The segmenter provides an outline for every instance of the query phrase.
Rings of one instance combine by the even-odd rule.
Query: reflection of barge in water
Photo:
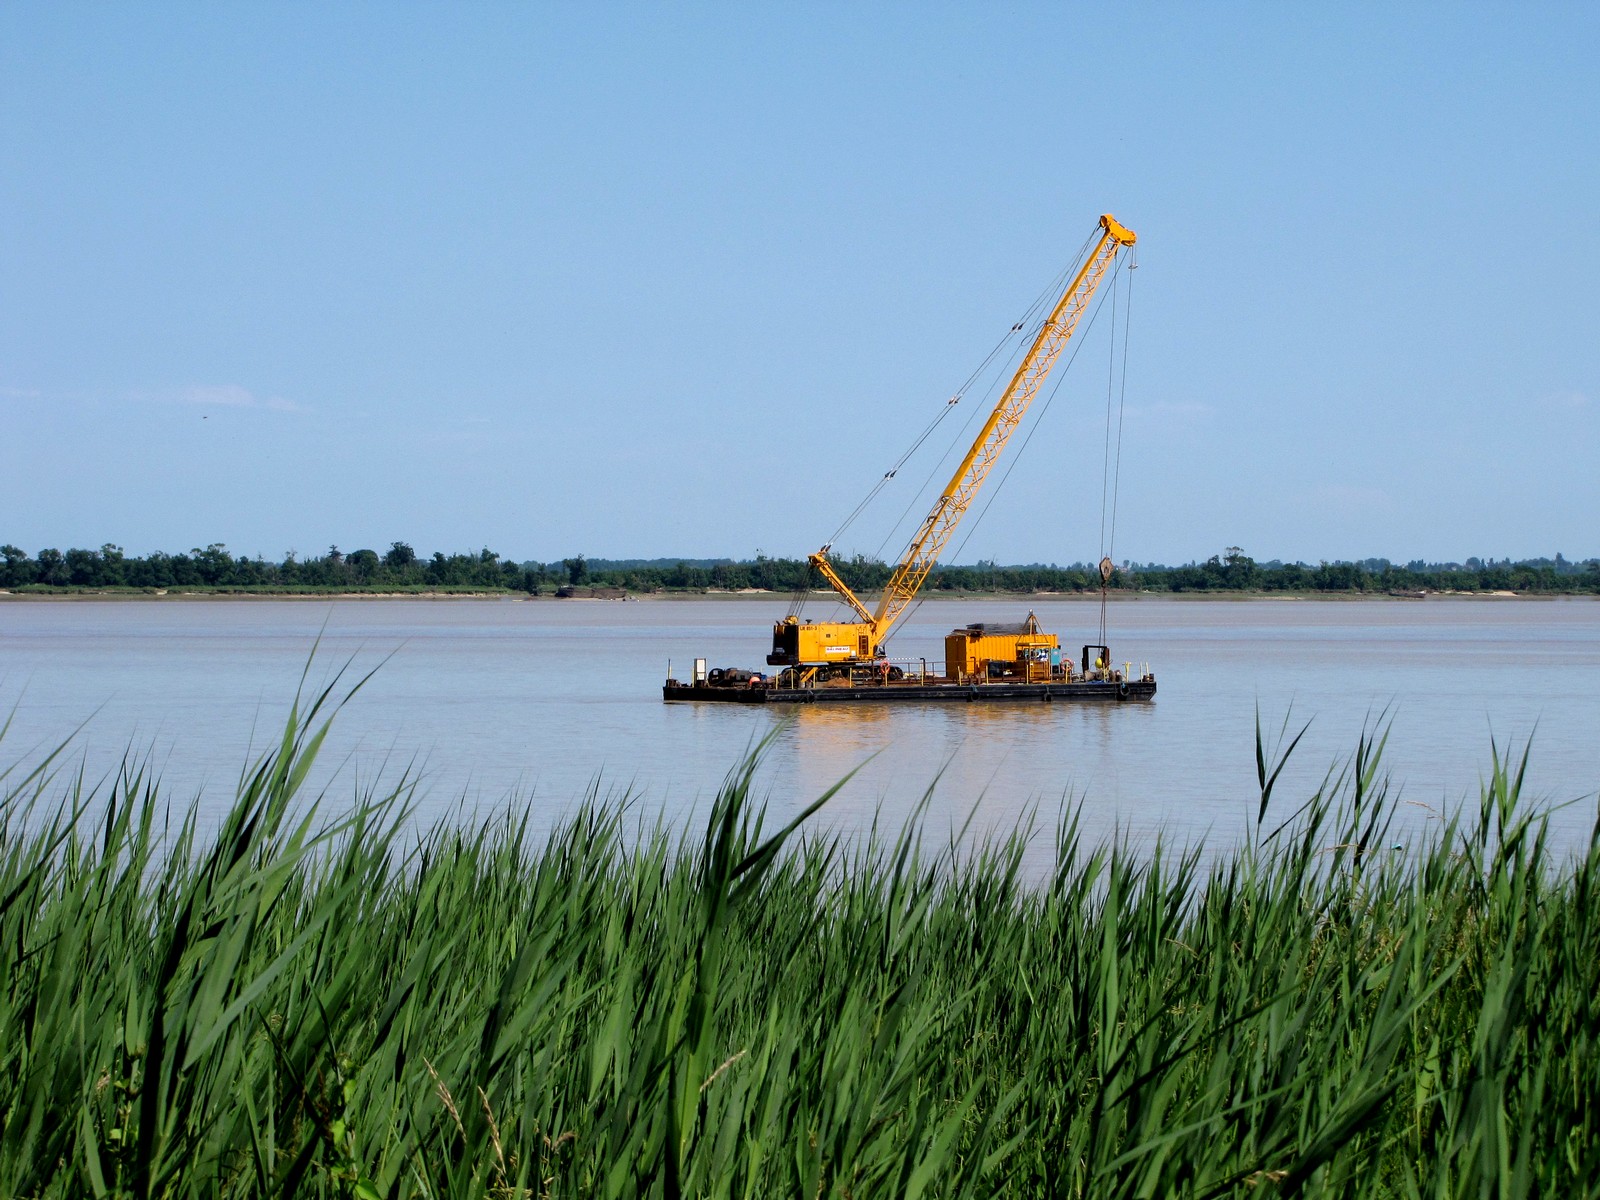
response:
[[[953,676],[928,673],[925,663],[900,667],[883,658],[865,669],[836,670],[829,676],[786,669],[774,676],[737,669],[706,669],[706,659],[696,659],[693,678],[688,682],[667,678],[663,687],[663,701],[751,704],[813,704],[967,702],[1120,702],[1153,700],[1157,683],[1147,668],[1135,675],[1129,662],[1120,670],[1110,667],[1107,647],[1085,645],[1079,670],[1069,660],[1053,662],[1042,656],[1005,665],[1006,669],[997,673],[989,663],[981,673],[958,672]],[[951,638],[967,634],[958,629]]]

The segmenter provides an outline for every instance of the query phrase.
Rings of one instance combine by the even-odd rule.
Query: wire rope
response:
[[[947,468],[952,456],[969,442],[967,435],[976,417],[992,410],[991,402],[1002,384],[1012,378],[1023,355],[1024,347],[1032,345],[1042,329],[1048,314],[1040,315],[1041,309],[1054,304],[1065,288],[1067,281],[1081,265],[1096,237],[1092,235],[1084,241],[1070,261],[1035,298],[1021,320],[1012,326],[1011,334],[1022,334],[1005,360],[1005,369],[993,374],[983,398],[983,403],[974,407],[941,456],[934,463],[874,552],[873,558],[881,560],[885,549],[898,538],[904,538],[903,544],[908,549],[914,535],[901,534],[913,511],[928,493],[932,484]]]
[[[967,525],[961,541],[950,557],[957,558],[979,526],[1027,448],[1083,346],[1088,335],[1092,331],[1107,297],[1102,293],[1080,340],[1075,338],[1076,344],[1065,365],[1059,371],[1048,395],[1038,410],[1018,450],[1012,455],[998,483],[990,490],[983,506]],[[1121,268],[1120,257],[1112,278]]]
[[[1112,414],[1115,389],[1116,347],[1116,327],[1118,284],[1114,278],[1111,287],[1112,319],[1111,335],[1109,339],[1106,413],[1103,446],[1101,507],[1097,563],[1100,585],[1098,634],[1102,648],[1106,644],[1107,612],[1109,573],[1107,569],[1108,558],[1106,553],[1108,498],[1111,474],[1110,470]]]
[[[1103,292],[1090,315],[1089,323],[1084,327],[1082,339],[1075,339],[1076,343],[1066,363],[1056,374],[1056,378],[1016,452],[1010,456],[1007,466],[999,480],[989,492],[984,504],[967,525],[961,540],[949,558],[958,558],[1007,482],[1010,474],[1022,457],[1048,410],[1094,326],[1107,298]],[[927,598],[925,588],[902,618],[902,623],[907,622],[916,614]],[[1113,270],[1112,283],[1123,266],[1120,255]]]
[[[982,403],[970,408],[966,419],[952,437],[942,454],[932,465],[915,491],[911,493],[906,505],[875,550],[874,557],[881,559],[884,551],[900,534],[912,512],[925,498],[935,479],[945,471],[950,460],[960,447],[969,441],[969,432],[976,418],[988,411],[996,390],[1000,387],[1000,381],[1008,372],[997,372],[984,393]],[[1019,358],[1023,342],[1020,338],[1017,345],[1005,361],[1007,365]]]
[[[1132,272],[1135,262],[1130,268],[1123,317],[1123,348],[1120,387],[1118,395],[1114,466],[1111,472],[1111,496],[1109,537],[1106,532],[1104,497],[1106,483],[1103,477],[1101,598],[1100,609],[1100,643],[1103,647],[1107,642],[1107,617],[1109,573],[1103,564],[1114,562],[1117,510],[1120,491],[1120,463],[1125,407],[1128,348],[1131,324],[1132,292]],[[1114,332],[1111,341],[1108,370],[1114,380],[1116,371],[1116,347]],[[1110,431],[1110,379],[1108,379],[1108,411],[1107,434],[1109,441]]]
[[[880,478],[867,495],[845,519],[827,543],[831,546],[850,526],[883,488],[921,447],[957,404],[964,399],[974,383],[980,379],[1009,343],[1037,332],[1033,327],[1039,310],[1056,296],[1064,286],[1066,279],[1082,260],[1094,240],[1092,233],[1082,244],[1073,258],[1036,296],[1022,315],[996,343],[980,363],[946,402],[940,412],[914,440],[910,446]],[[1013,358],[1017,352],[1014,348],[1007,358]],[[992,382],[989,395],[996,384]]]
[[[1040,309],[1052,304],[1089,251],[1099,233],[1095,230],[1087,237],[1067,264],[1035,297],[1018,321],[1004,334],[906,450],[878,480],[830,537],[823,550],[831,549],[939,427],[1001,355],[1010,342],[1017,344],[1000,360],[1008,364],[1016,360],[1028,339],[1036,338],[1045,318],[1040,316]],[[956,448],[1010,371],[996,372],[985,392],[983,405],[970,406],[965,420],[877,548],[872,558],[881,560],[883,553]],[[798,617],[811,594],[814,571],[791,599],[788,616]],[[830,615],[844,609],[842,598],[836,597]]]
[[[1102,487],[1098,558],[1102,560],[1105,556],[1107,516],[1109,509],[1109,496],[1112,419],[1115,377],[1115,352],[1118,290],[1118,280],[1114,277],[1110,282],[1111,324],[1110,349],[1108,356],[1108,369],[1105,426],[1103,440]]]
[[[1039,308],[1059,289],[1066,274],[1072,269],[1070,265],[1039,293],[1022,316],[996,343],[980,363],[945,403],[938,414],[922,431],[835,531],[827,544],[832,545],[853,523],[883,488],[921,447],[978,380],[1011,341],[1028,328]],[[1077,255],[1080,259],[1089,245],[1087,240]]]
[[[1112,491],[1111,521],[1107,555],[1114,557],[1117,515],[1120,490],[1120,461],[1125,413],[1126,384],[1133,299],[1133,270],[1138,266],[1136,262],[1130,265],[1123,319],[1123,348],[1118,410],[1117,430]]]

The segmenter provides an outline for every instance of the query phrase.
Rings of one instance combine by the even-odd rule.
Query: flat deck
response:
[[[768,686],[742,687],[720,687],[685,685],[671,680],[662,687],[665,702],[731,703],[738,704],[827,704],[1033,701],[1038,702],[1109,702],[1150,701],[1157,693],[1154,679],[1120,683],[1103,681],[959,684],[911,681],[851,687],[777,688]]]

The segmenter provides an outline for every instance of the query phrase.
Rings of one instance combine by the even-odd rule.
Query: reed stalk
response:
[[[67,770],[65,750],[0,779],[0,1196],[493,1197],[1485,1196],[1593,1194],[1600,1175],[1600,886],[1594,840],[1571,861],[1554,861],[1543,816],[1522,794],[1527,758],[1493,747],[1479,805],[1392,850],[1398,799],[1383,777],[1381,728],[1279,824],[1273,791],[1285,754],[1259,744],[1260,816],[1253,836],[1221,857],[1084,842],[1071,805],[1055,830],[1057,866],[1042,883],[1023,879],[1023,851],[1034,830],[930,851],[919,814],[896,835],[812,835],[801,817],[772,832],[754,796],[762,746],[733,769],[697,833],[638,826],[630,802],[592,794],[550,834],[535,836],[524,812],[417,828],[409,780],[335,804],[301,794],[340,698],[336,683],[292,709],[278,743],[246,771],[224,820],[202,831],[196,806],[170,805],[148,764],[135,757],[99,786]]]

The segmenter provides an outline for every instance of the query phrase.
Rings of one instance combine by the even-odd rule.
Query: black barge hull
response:
[[[1157,689],[1154,679],[1121,682],[1093,681],[1033,683],[991,683],[975,684],[899,682],[873,686],[793,688],[688,685],[669,680],[663,687],[663,701],[670,702],[753,704],[851,704],[1039,702],[1088,702],[1110,703],[1153,700]]]

